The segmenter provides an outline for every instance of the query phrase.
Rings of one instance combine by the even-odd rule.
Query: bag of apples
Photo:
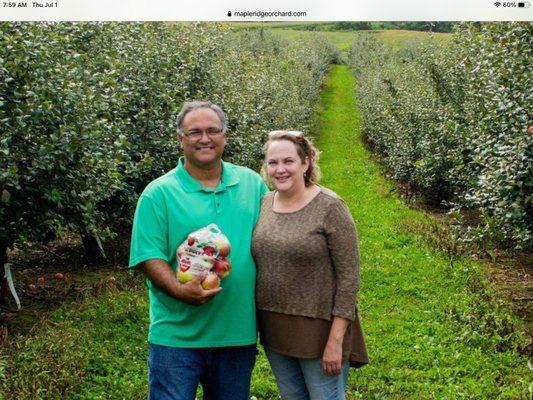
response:
[[[204,289],[212,289],[220,286],[220,280],[228,276],[231,269],[231,263],[227,258],[230,252],[231,248],[229,241],[216,224],[211,224],[189,234],[186,240],[177,249],[178,266],[177,275],[179,282],[185,283],[206,272],[206,275],[201,284]]]

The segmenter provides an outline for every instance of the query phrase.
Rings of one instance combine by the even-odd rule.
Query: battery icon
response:
[[[528,8],[530,7],[530,3],[528,2],[518,2],[518,7],[521,8]]]

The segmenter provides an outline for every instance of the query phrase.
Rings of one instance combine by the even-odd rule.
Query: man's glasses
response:
[[[288,130],[275,130],[277,131],[272,131],[268,133],[268,137],[269,139],[273,139],[287,135],[292,136],[298,137],[302,137],[303,135],[304,134],[300,131]]]
[[[191,140],[198,140],[203,136],[204,132],[206,133],[208,137],[213,139],[218,137],[224,133],[224,130],[219,128],[209,128],[205,130],[201,130],[193,129],[187,132],[183,131],[182,130],[183,135],[187,137]]]

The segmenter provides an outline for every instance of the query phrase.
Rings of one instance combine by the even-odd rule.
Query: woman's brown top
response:
[[[321,191],[308,204],[298,211],[287,213],[279,213],[272,210],[274,192],[263,196],[260,217],[254,231],[252,249],[257,267],[256,301],[262,344],[283,354],[306,358],[321,357],[328,337],[332,318],[337,316],[349,319],[352,323],[346,333],[343,347],[344,359],[349,358],[353,362],[361,364],[368,362],[362,332],[356,311],[357,295],[359,284],[359,258],[355,225],[347,207],[340,197],[328,189],[321,187]]]
[[[321,187],[321,191],[308,204],[298,211],[287,213],[279,213],[272,210],[274,192],[268,193],[262,199],[260,217],[253,234],[252,250],[257,266],[256,303],[257,309],[331,320],[332,316],[338,316],[354,321],[359,283],[359,258],[355,225],[347,207],[340,197],[330,190]]]
[[[258,322],[261,343],[264,347],[284,355],[301,358],[321,358],[325,349],[331,327],[331,322],[322,319],[297,316],[258,310]],[[356,319],[349,325],[343,338],[342,353],[342,361],[349,361],[350,366],[355,368],[363,366],[369,362],[363,332],[357,314]]]

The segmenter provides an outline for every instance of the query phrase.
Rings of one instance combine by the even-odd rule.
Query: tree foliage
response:
[[[406,184],[410,191],[421,191],[433,202],[446,202],[455,210],[474,210],[480,215],[480,223],[470,229],[464,240],[483,239],[518,248],[531,248],[533,219],[533,137],[526,132],[533,123],[531,111],[533,107],[533,76],[529,70],[533,52],[533,25],[529,23],[487,23],[483,24],[462,24],[455,33],[455,40],[449,43],[433,41],[406,46],[395,53],[371,36],[361,36],[352,49],[351,61],[357,78],[357,96],[363,116],[363,128],[370,144],[387,166],[392,177]]]
[[[228,114],[230,127],[227,160],[255,168],[261,158],[261,142],[268,130],[291,127],[308,128],[314,105],[334,50],[321,38],[289,43],[261,31],[233,33],[218,24],[108,23],[0,23],[0,244],[3,249],[28,242],[45,243],[63,230],[102,237],[110,235],[115,222],[132,219],[132,210],[139,194],[148,182],[175,166],[180,153],[176,137],[175,117],[185,100],[206,99],[220,104]]]

